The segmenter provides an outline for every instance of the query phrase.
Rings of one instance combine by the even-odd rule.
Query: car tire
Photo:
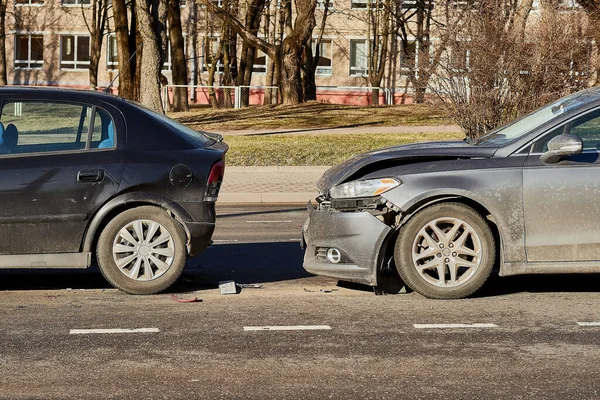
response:
[[[455,299],[467,297],[479,289],[487,280],[493,268],[496,257],[496,248],[493,234],[487,222],[472,208],[460,203],[440,203],[423,209],[409,219],[405,225],[401,227],[396,243],[394,255],[398,271],[401,277],[410,288],[428,298],[441,299]]]
[[[166,213],[162,208],[153,206],[141,206],[123,212],[112,219],[101,232],[97,245],[96,254],[100,270],[107,281],[117,288],[131,294],[151,294],[158,293],[167,289],[179,278],[184,269],[187,260],[186,235],[180,223]]]

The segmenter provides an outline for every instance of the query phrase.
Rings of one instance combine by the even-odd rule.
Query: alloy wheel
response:
[[[438,218],[428,223],[420,229],[414,240],[412,247],[412,257],[413,265],[420,277],[431,284],[440,287],[456,287],[464,284],[472,278],[481,265],[482,259],[482,248],[481,239],[471,225],[458,218]]]

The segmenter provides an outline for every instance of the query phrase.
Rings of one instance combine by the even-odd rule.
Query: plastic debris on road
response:
[[[234,281],[220,281],[219,284],[220,293],[223,295],[226,294],[237,294],[237,289],[236,285]]]

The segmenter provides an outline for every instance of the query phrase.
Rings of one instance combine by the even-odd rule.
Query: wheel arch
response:
[[[141,206],[157,206],[163,209],[178,221],[184,230],[188,244],[190,240],[190,233],[184,221],[192,221],[191,216],[181,206],[167,198],[157,194],[153,193],[135,192],[137,193],[126,193],[118,196],[110,200],[97,211],[90,221],[84,235],[82,245],[82,251],[95,253],[95,245],[103,229],[113,217],[127,210]]]
[[[480,202],[461,194],[439,194],[428,197],[424,197],[411,203],[409,207],[405,210],[401,212],[399,221],[383,243],[380,252],[378,275],[381,276],[385,275],[385,269],[389,267],[389,263],[393,258],[395,243],[398,237],[400,229],[415,215],[422,210],[433,205],[444,203],[459,203],[468,206],[476,211],[486,222],[493,234],[496,244],[496,262],[502,269],[503,261],[503,246],[502,233],[492,212]]]

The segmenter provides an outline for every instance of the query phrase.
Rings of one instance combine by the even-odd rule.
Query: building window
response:
[[[74,6],[89,5],[91,4],[91,0],[61,0],[61,5],[66,6]]]
[[[400,54],[400,68],[403,70],[409,70],[416,67],[416,56],[417,42],[413,41],[407,41],[406,43],[402,43],[402,46]]]
[[[15,4],[18,5],[42,5],[44,2],[44,0],[15,0]]]
[[[60,39],[61,51],[61,69],[80,69],[87,68],[90,64],[90,36],[61,35]]]
[[[15,60],[14,62],[15,68],[43,68],[43,35],[37,34],[21,34],[15,36]]]
[[[118,50],[116,38],[116,35],[112,34],[107,36],[107,69],[118,69]]]
[[[470,50],[464,45],[468,42],[456,42],[454,46],[451,48],[450,57],[450,64],[452,69],[456,71],[466,71],[469,69],[470,57]]]
[[[378,4],[379,8],[384,6],[384,4],[383,0],[351,0],[351,8],[354,9],[367,9],[368,5],[372,7],[376,7]],[[415,0],[404,0],[407,1],[417,1]],[[378,2],[379,4],[376,3]]]
[[[266,73],[267,69],[267,55],[262,51],[258,49],[256,49],[254,57],[253,72],[256,73]]]
[[[204,53],[203,58],[204,62],[203,63],[203,72],[207,72],[210,68],[212,63],[212,59],[218,54],[219,37],[209,37],[204,39],[209,42],[204,42],[203,51]],[[216,72],[220,73],[224,72],[224,66],[219,59],[217,62]],[[207,54],[207,47],[211,54]]]
[[[361,39],[359,40],[350,40],[350,76],[364,76],[368,73],[367,64],[367,40]]]
[[[332,75],[332,41],[329,39],[323,39],[319,46],[319,58],[317,62],[316,75]],[[312,49],[313,55],[316,55],[316,42],[312,41]]]

